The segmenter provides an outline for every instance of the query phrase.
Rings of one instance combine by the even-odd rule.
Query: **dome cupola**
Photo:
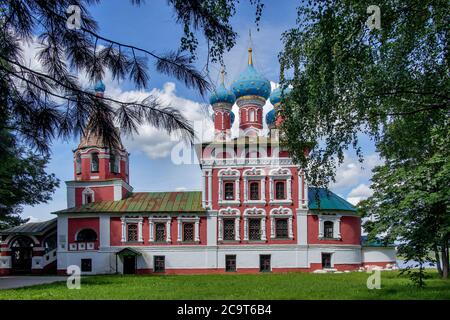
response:
[[[267,126],[268,124],[269,129],[274,128],[276,123],[277,118],[276,115],[276,111],[273,109],[271,109],[266,115],[265,119],[266,121]]]
[[[284,96],[286,96],[290,93],[292,89],[288,87],[282,91],[283,90],[279,87],[274,90],[273,91],[270,96],[270,101],[273,106],[276,107],[281,103],[282,98],[282,94],[284,94]]]
[[[241,73],[239,77],[232,85],[232,89],[236,99],[246,96],[255,96],[263,98],[265,101],[270,95],[271,89],[270,82],[254,68],[253,63],[252,52],[252,48],[249,48],[248,51],[249,56],[248,61],[248,65],[246,69]]]
[[[106,87],[102,80],[98,80],[100,81],[97,81],[94,87],[94,91],[97,93],[104,93],[106,88]]]
[[[233,105],[235,102],[236,98],[232,91],[227,89],[226,88],[222,82],[214,91],[210,98],[210,104],[213,105],[219,103],[227,103]]]

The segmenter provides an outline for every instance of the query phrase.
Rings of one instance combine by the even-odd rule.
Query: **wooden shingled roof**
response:
[[[205,210],[202,206],[202,193],[198,191],[193,191],[189,192],[137,192],[125,199],[117,201],[104,201],[96,202],[55,212],[56,214],[67,213],[137,213],[176,212],[180,213],[193,212],[204,212]]]

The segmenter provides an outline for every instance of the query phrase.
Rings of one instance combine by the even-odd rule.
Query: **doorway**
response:
[[[330,253],[322,253],[322,268],[325,269],[329,268],[328,269],[332,267],[331,264],[331,258],[332,254]]]
[[[154,272],[157,273],[164,273],[165,271],[165,256],[154,256]]]
[[[135,274],[136,272],[136,257],[134,256],[123,256],[123,273],[126,274]]]
[[[271,256],[269,255],[260,255],[260,272],[270,272],[271,270]]]
[[[30,274],[32,271],[33,243],[31,239],[27,237],[19,237],[13,241],[11,246],[12,264],[12,272],[15,274]]]

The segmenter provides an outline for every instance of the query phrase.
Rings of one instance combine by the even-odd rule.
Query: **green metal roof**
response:
[[[338,196],[334,193],[324,188],[320,188],[308,187],[308,193],[309,209],[314,210],[322,210],[345,211],[349,211],[356,212],[356,208],[351,204],[342,198]]]
[[[381,239],[377,238],[375,239],[369,240],[367,236],[361,236],[361,245],[365,247],[395,247],[395,244],[393,243],[384,243]]]
[[[55,217],[54,219],[43,222],[40,222],[26,223],[22,225],[13,227],[8,229],[2,230],[0,232],[1,235],[17,234],[30,235],[41,235],[43,234],[52,228],[56,228],[57,220]]]
[[[106,201],[96,202],[77,207],[65,209],[60,211],[54,212],[58,214],[63,213],[125,213],[158,212],[204,212],[205,210],[202,206],[202,193],[198,191],[194,191],[192,192],[143,192],[133,193],[132,195],[125,199],[117,201]]]

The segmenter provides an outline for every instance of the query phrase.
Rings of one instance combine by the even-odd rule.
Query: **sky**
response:
[[[289,0],[270,1],[266,1],[258,32],[255,23],[255,10],[246,0],[237,5],[237,13],[232,19],[232,26],[239,36],[236,45],[224,58],[227,72],[226,86],[235,80],[244,69],[247,62],[248,33],[251,29],[254,64],[257,70],[270,80],[274,88],[279,79],[278,53],[282,50],[281,36],[284,31],[294,26],[296,18],[296,2]],[[179,48],[182,26],[176,24],[173,12],[165,0],[147,0],[143,6],[132,6],[128,0],[107,0],[91,7],[90,12],[99,24],[99,32],[102,36],[156,52],[165,52]],[[180,143],[176,137],[171,137],[166,133],[145,125],[139,129],[139,135],[132,137],[122,137],[125,146],[130,154],[130,182],[135,191],[156,191],[201,190],[201,172],[198,164],[179,164],[172,161],[171,153]],[[124,101],[144,97],[150,94],[158,96],[162,101],[178,108],[186,118],[199,124],[207,133],[211,133],[212,122],[204,110],[210,96],[202,97],[195,90],[189,89],[175,79],[158,73],[150,67],[150,80],[148,89],[139,91],[128,81],[111,80],[111,74],[106,74],[104,81],[106,88],[105,95]],[[358,162],[353,151],[349,150],[342,166],[338,168],[335,184],[330,189],[354,204],[371,195],[370,183],[371,169],[381,163],[372,143],[367,137],[361,136],[362,149],[366,159],[363,165]],[[24,207],[23,215],[33,221],[42,221],[53,218],[52,212],[66,208],[66,188],[64,182],[73,179],[73,152],[79,141],[79,136],[70,141],[53,141],[51,149],[52,155],[47,171],[56,175],[61,181],[60,186],[55,192],[52,200],[45,204]],[[25,57],[29,64],[39,68],[39,63],[35,60],[36,44],[23,44]],[[204,41],[200,41],[196,66],[200,70],[204,69],[207,49]],[[212,65],[210,69],[210,78],[217,83],[220,66]],[[80,75],[80,82],[88,89],[92,87],[84,75]],[[264,108],[266,114],[272,107],[269,101]],[[233,127],[233,133],[237,130],[238,117]],[[232,110],[237,114],[237,106]]]

